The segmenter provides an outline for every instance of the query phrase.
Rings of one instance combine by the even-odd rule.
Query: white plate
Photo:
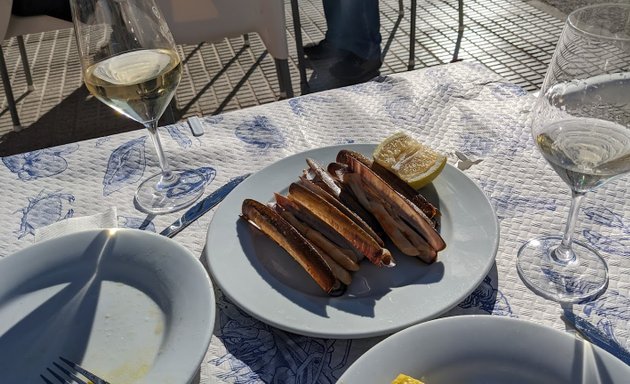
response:
[[[291,156],[277,162],[252,175],[230,193],[217,209],[209,228],[205,253],[213,280],[233,302],[252,315],[276,327],[303,335],[336,338],[361,338],[392,333],[415,323],[433,318],[455,306],[471,293],[483,279],[493,265],[499,238],[498,222],[489,201],[475,183],[454,167],[447,165],[442,173],[433,183],[434,190],[428,189],[429,195],[437,195],[442,213],[441,232],[448,247],[438,255],[438,261],[428,266],[418,259],[402,255],[389,246],[396,258],[397,266],[393,268],[378,268],[364,261],[345,294],[336,298],[328,297],[286,252],[239,217],[243,200],[248,197],[263,202],[273,201],[273,192],[285,194],[291,182],[296,181],[306,166],[305,158],[310,157],[325,165],[334,160],[340,149],[349,148],[370,156],[375,146],[366,144],[336,146],[317,149]]]
[[[0,261],[0,370],[3,383],[40,383],[39,374],[62,356],[79,363],[112,383],[186,383],[193,378],[206,351],[212,334],[215,316],[214,295],[209,278],[200,262],[184,247],[165,237],[133,229],[116,229],[79,232],[35,244]]]
[[[489,384],[498,383],[522,384],[571,383],[625,383],[630,376],[630,368],[607,352],[587,342],[582,341],[567,333],[527,321],[487,315],[442,318],[413,326],[389,337],[372,348],[351,365],[339,380],[338,384],[351,384],[390,383],[400,372],[421,379],[427,384],[480,383]]]

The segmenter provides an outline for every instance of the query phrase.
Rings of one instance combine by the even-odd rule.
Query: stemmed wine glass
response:
[[[562,236],[546,236],[530,240],[521,247],[518,253],[517,266],[519,274],[526,285],[539,295],[563,303],[577,303],[592,299],[604,292],[608,285],[608,271],[606,262],[594,248],[573,238],[580,205],[585,194],[615,177],[630,171],[630,4],[601,4],[578,9],[569,15],[549,67],[532,114],[532,134],[537,147],[549,164],[571,189],[572,201],[568,220]]]
[[[83,69],[84,81],[89,91],[102,102],[131,119],[143,124],[148,130],[156,151],[161,172],[143,181],[136,191],[135,201],[139,209],[147,213],[158,214],[172,212],[190,205],[202,195],[205,183],[203,174],[194,170],[177,171],[171,169],[162,148],[157,130],[159,119],[169,104],[181,78],[182,65],[169,29],[158,8],[153,0],[70,0],[78,49]]]

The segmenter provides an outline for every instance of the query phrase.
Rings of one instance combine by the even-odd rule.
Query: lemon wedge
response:
[[[416,190],[421,188],[433,181],[441,172],[446,164],[447,158],[430,148],[404,133],[399,132],[392,135],[379,144],[373,153],[373,158],[377,163],[395,174]]]
[[[425,384],[421,381],[414,378],[404,374],[399,374],[394,380],[391,384]]]

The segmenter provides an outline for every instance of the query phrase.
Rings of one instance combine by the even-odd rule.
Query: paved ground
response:
[[[19,114],[25,129],[14,133],[4,97],[4,88],[0,93],[0,157],[12,154],[141,128],[138,124],[120,116],[89,95],[82,83],[81,72],[72,29],[26,36],[27,49],[36,89],[27,93],[16,40],[12,39],[2,42],[15,94],[19,101]],[[583,0],[564,1],[560,0],[533,1],[511,0],[464,0],[465,26],[459,59],[482,62],[498,74],[532,92],[539,87],[562,27],[564,14],[587,1]],[[240,38],[192,46],[179,46],[180,53],[185,59],[185,73],[176,95],[176,109],[162,119],[163,124],[193,115],[207,115],[272,102],[279,98],[274,62],[256,35],[250,35],[251,48],[244,48]],[[416,68],[442,64],[451,61],[457,35],[457,0],[425,0],[418,2],[415,58]],[[409,1],[404,1],[404,16],[399,19],[399,1],[383,0],[380,4],[383,43],[386,53],[381,73],[385,75],[407,70],[409,46]],[[320,41],[326,26],[320,0],[299,0],[304,43]],[[286,0],[287,31],[290,53],[290,67],[295,95],[300,95],[299,78],[290,3]],[[334,87],[327,75],[326,65],[311,64],[306,71],[313,91]]]

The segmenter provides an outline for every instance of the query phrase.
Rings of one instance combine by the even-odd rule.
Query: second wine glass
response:
[[[174,41],[166,23],[153,0],[70,0],[78,49],[82,64],[85,84],[90,92],[102,102],[131,119],[143,124],[148,130],[155,148],[161,172],[143,181],[136,191],[135,202],[140,210],[152,214],[161,214],[176,211],[190,205],[202,195],[205,183],[205,175],[195,170],[172,170],[162,148],[158,131],[158,121],[171,101],[181,78],[182,66]]]
[[[630,4],[600,4],[579,9],[569,15],[549,67],[532,115],[532,134],[539,151],[571,190],[573,199],[563,236],[545,236],[530,240],[519,249],[517,263],[518,272],[525,284],[538,294],[562,303],[576,303],[592,299],[604,292],[608,284],[608,267],[602,256],[590,245],[573,239],[580,206],[585,194],[615,177],[630,171]]]

